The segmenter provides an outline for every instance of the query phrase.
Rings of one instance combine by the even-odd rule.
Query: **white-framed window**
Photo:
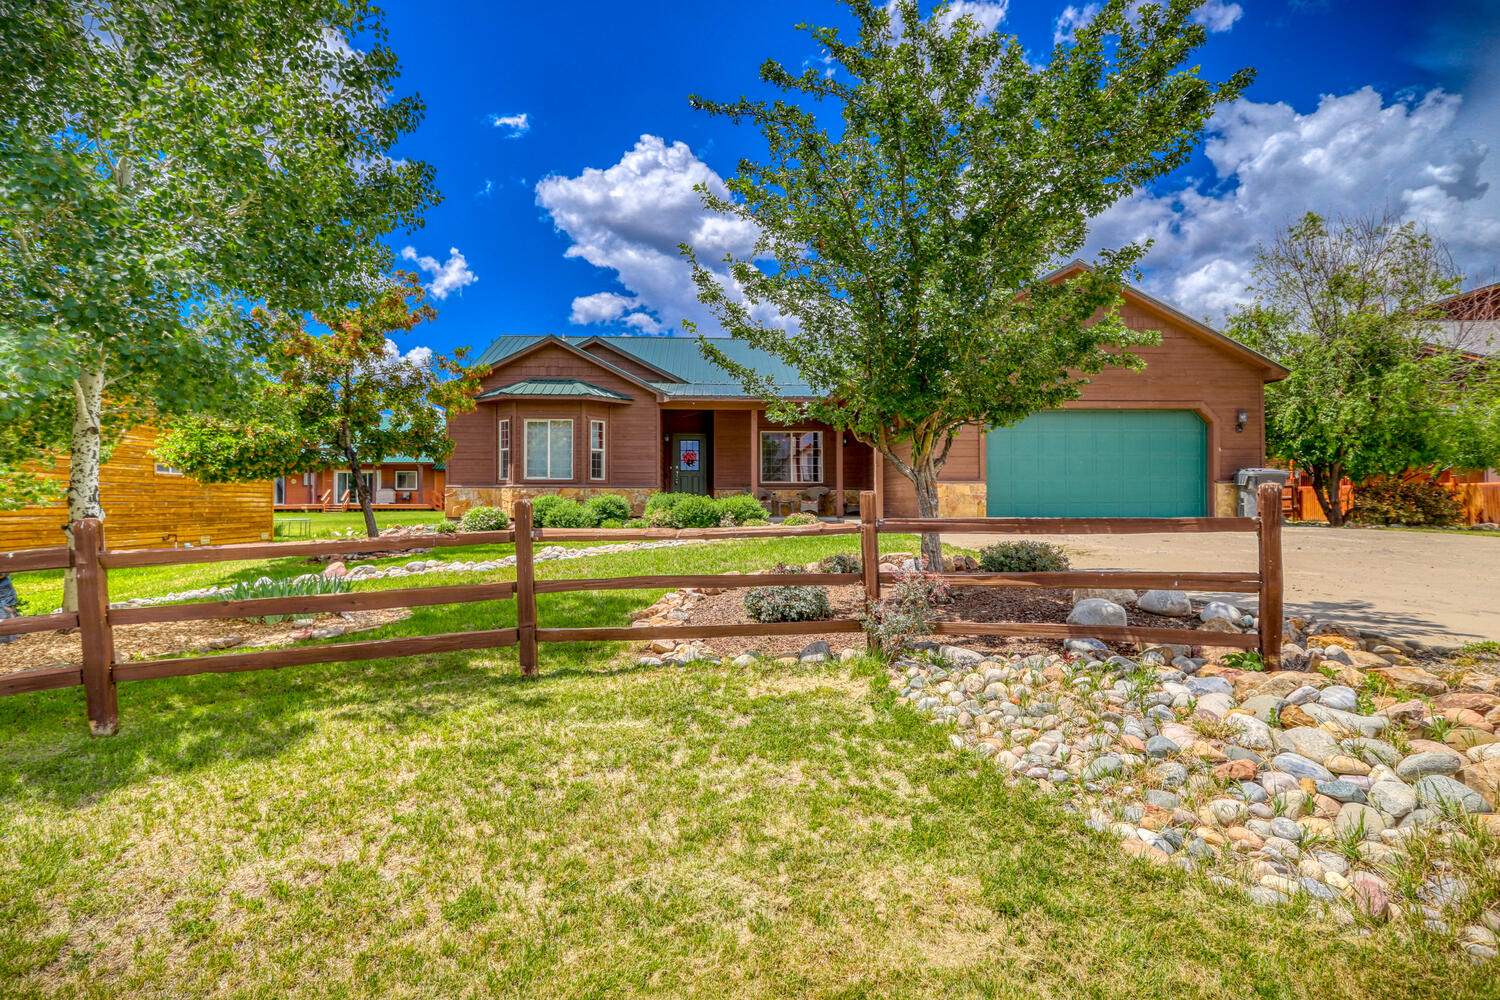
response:
[[[498,467],[497,480],[502,481],[509,481],[511,477],[511,458],[512,454],[511,435],[511,424],[509,419],[503,419],[498,422]]]
[[[605,420],[591,420],[589,425],[590,431],[590,439],[589,472],[591,480],[604,480],[606,473],[606,441]]]
[[[569,480],[573,478],[573,421],[569,419],[547,419],[543,420],[525,420],[524,425],[525,433],[524,448],[525,479]]]
[[[157,475],[168,476],[180,476],[184,475],[181,471],[158,462],[154,464],[154,470]]]
[[[419,475],[417,470],[399,470],[394,472],[394,489],[398,491],[413,492],[419,489]]]
[[[349,502],[354,502],[358,499],[354,492],[354,480],[352,474],[347,471],[338,471],[335,475],[335,501],[341,502],[347,494]],[[372,470],[359,473],[364,482],[366,491],[373,500],[375,492],[375,474]]]
[[[763,431],[761,435],[761,481],[768,483],[822,483],[822,431]]]
[[[313,472],[304,473],[303,480],[303,485],[310,488],[315,487],[316,483],[317,474]]]

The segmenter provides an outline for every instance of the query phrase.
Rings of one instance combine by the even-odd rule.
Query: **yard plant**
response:
[[[1024,540],[996,543],[981,549],[979,557],[979,568],[986,572],[1061,572],[1070,568],[1070,561],[1062,548],[1056,545],[1037,541]]]
[[[699,340],[705,354],[771,405],[771,418],[789,423],[812,418],[850,431],[914,483],[919,517],[937,517],[937,480],[959,431],[972,425],[1003,426],[1077,398],[1090,376],[1110,366],[1141,366],[1129,348],[1154,339],[1127,327],[1118,313],[1122,284],[1146,248],[1138,243],[1099,252],[1089,268],[1060,284],[1047,279],[1058,263],[1082,252],[1089,219],[1189,159],[1210,116],[1242,93],[1253,73],[1242,69],[1218,83],[1202,78],[1192,58],[1207,36],[1193,16],[1199,0],[1146,4],[1117,0],[1089,6],[1093,16],[1038,64],[1017,37],[985,29],[957,3],[922,17],[917,0],[845,0],[856,29],[806,28],[830,63],[795,71],[772,59],[761,66],[761,81],[785,97],[723,101],[692,97],[696,108],[757,128],[768,148],[762,161],[745,160],[723,189],[704,189],[705,203],[758,235],[750,258],[727,260],[733,289],[687,245],[699,296],[728,333],[789,365],[812,390],[810,401],[784,399],[775,381],[732,359],[709,338]],[[922,543],[928,566],[941,569],[939,538],[929,533]]]

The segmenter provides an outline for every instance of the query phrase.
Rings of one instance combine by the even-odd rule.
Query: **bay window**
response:
[[[573,479],[573,421],[569,419],[525,420],[525,478],[532,479],[568,480]]]
[[[767,483],[822,483],[822,433],[818,431],[766,431],[761,433],[761,481]]]

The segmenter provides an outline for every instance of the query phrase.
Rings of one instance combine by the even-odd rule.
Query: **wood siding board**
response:
[[[248,543],[270,538],[273,531],[274,487],[271,481],[206,485],[188,476],[156,474],[153,453],[156,431],[144,426],[126,431],[100,470],[101,500],[105,513],[105,536],[113,548],[138,548],[154,546]],[[0,551],[56,546],[64,542],[65,504],[61,503],[0,512]],[[68,477],[66,458],[41,473],[47,478],[64,484]]]

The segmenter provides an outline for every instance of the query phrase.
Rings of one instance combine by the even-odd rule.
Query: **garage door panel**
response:
[[[1196,412],[1181,410],[1068,410],[1037,414],[1011,427],[989,431],[987,444],[988,512],[991,516],[1163,517],[1204,515],[1207,502],[1206,427]]]

